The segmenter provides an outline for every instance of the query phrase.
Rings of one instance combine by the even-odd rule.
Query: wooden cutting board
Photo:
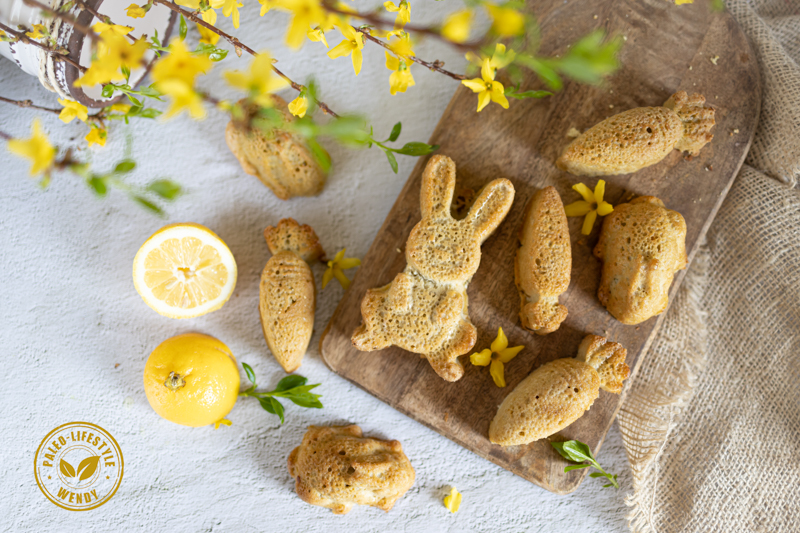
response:
[[[323,336],[320,347],[325,363],[334,371],[390,405],[485,458],[555,493],[568,493],[576,489],[586,474],[586,469],[563,473],[565,463],[544,439],[527,445],[503,448],[489,443],[488,426],[503,398],[534,369],[553,359],[575,356],[580,340],[588,333],[603,335],[627,347],[627,362],[632,371],[627,390],[665,314],[635,326],[625,326],[609,315],[596,298],[601,265],[590,253],[598,238],[600,223],[589,237],[580,234],[581,219],[570,218],[573,264],[571,288],[561,299],[570,314],[557,332],[541,337],[523,330],[519,324],[519,298],[514,282],[514,260],[525,206],[535,190],[553,184],[567,204],[580,198],[570,187],[580,180],[593,188],[598,178],[579,178],[558,170],[553,163],[570,140],[566,133],[573,127],[583,131],[610,115],[635,107],[661,105],[674,91],[700,92],[717,111],[713,141],[689,162],[676,150],[660,163],[633,174],[607,177],[606,199],[615,205],[638,195],[655,195],[684,216],[688,230],[686,243],[690,261],[744,161],[756,128],[760,105],[760,84],[756,57],[739,27],[728,13],[712,13],[706,0],[678,7],[665,0],[556,0],[533,3],[542,31],[542,54],[562,54],[569,44],[598,26],[626,37],[619,71],[601,88],[570,82],[554,96],[541,100],[512,101],[509,111],[492,104],[477,115],[477,97],[463,86],[457,90],[429,141],[456,162],[458,177],[456,195],[463,189],[477,190],[493,178],[509,178],[516,188],[515,202],[507,218],[483,246],[481,266],[468,288],[470,316],[479,333],[473,352],[488,347],[501,325],[513,345],[527,346],[506,368],[507,388],[496,388],[486,367],[471,366],[468,354],[461,358],[467,372],[461,380],[449,384],[436,375],[425,359],[395,347],[375,352],[360,352],[352,347],[350,337],[361,322],[360,302],[367,289],[387,284],[405,267],[405,240],[420,217],[419,201],[421,174],[428,159],[421,157],[371,246],[351,286],[342,299]],[[579,439],[597,452],[625,396],[602,392],[588,413],[555,436],[554,440]],[[521,86],[525,89],[545,88],[533,75]],[[684,275],[682,270],[670,289],[673,298]]]

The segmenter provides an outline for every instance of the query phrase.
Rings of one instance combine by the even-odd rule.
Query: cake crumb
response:
[[[598,15],[595,15],[594,14],[593,19],[597,20],[598,19]]]
[[[710,58],[710,60],[716,67],[719,56],[717,55],[712,58]]]
[[[573,127],[571,128],[570,128],[566,135],[571,138],[575,138],[581,135],[580,131]]]

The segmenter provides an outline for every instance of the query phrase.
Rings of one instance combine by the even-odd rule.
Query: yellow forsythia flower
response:
[[[490,373],[495,383],[499,387],[505,387],[506,383],[504,377],[504,365],[512,360],[525,346],[508,347],[508,341],[502,329],[503,328],[499,328],[497,337],[491,344],[491,348],[477,353],[473,353],[470,357],[470,361],[473,365],[480,366],[488,366],[491,362]]]
[[[343,249],[337,253],[333,260],[328,261],[328,268],[323,275],[322,288],[324,289],[331,280],[335,277],[345,290],[349,288],[351,281],[346,276],[343,271],[359,266],[362,262],[357,258],[344,258],[346,249]]]
[[[274,6],[271,0],[258,0],[260,5],[261,5],[260,16],[263,16],[262,17],[271,10]]]
[[[292,48],[299,48],[304,42],[309,27],[314,27],[321,24],[327,20],[327,13],[323,10],[320,0],[274,0],[275,6],[291,12],[293,16],[292,20],[286,34],[286,44]]]
[[[220,426],[223,425],[230,427],[233,423],[229,420],[224,418],[217,421],[214,424],[214,430],[219,429]]]
[[[675,5],[692,4],[694,0],[675,0]]]
[[[364,36],[349,24],[345,24],[338,27],[345,39],[327,53],[328,56],[333,59],[350,55],[352,58],[353,67],[356,75],[360,73],[363,59],[362,52],[364,45]]]
[[[462,84],[466,86],[474,92],[478,94],[478,104],[477,111],[480,112],[491,100],[497,103],[502,107],[508,110],[509,104],[504,92],[504,86],[499,82],[494,80],[497,69],[493,65],[491,59],[485,57],[481,69],[482,78],[476,78],[469,80],[462,80]]]
[[[192,54],[179,38],[173,38],[168,46],[169,54],[163,55],[161,59],[156,62],[151,71],[151,77],[154,82],[159,82],[176,79],[181,81],[189,87],[193,87],[195,79],[200,73],[205,73],[212,67],[213,63],[206,54]]]
[[[68,123],[77,118],[85,123],[88,117],[88,111],[87,107],[77,102],[64,99],[58,99],[58,101],[63,107],[59,115],[59,119],[64,123]]]
[[[144,18],[148,12],[144,8],[134,3],[126,8],[126,13],[128,17],[135,18]]]
[[[123,114],[127,114],[131,107],[131,105],[122,103],[117,103],[105,108],[110,112],[120,113]]]
[[[224,0],[224,3],[222,7],[223,11],[223,16],[232,18],[233,26],[238,29],[240,20],[240,16],[238,8],[243,6],[243,3],[237,0]]]
[[[407,0],[401,0],[396,6],[392,1],[387,0],[383,5],[388,12],[397,13],[395,27],[402,27],[410,21],[410,6]]]
[[[128,34],[134,28],[125,26],[112,24],[108,24],[103,22],[96,22],[92,27],[95,32],[102,37],[105,32],[112,32],[124,36]]]
[[[116,80],[125,79],[120,72],[120,68],[124,66],[130,69],[136,68],[141,62],[145,52],[150,48],[148,44],[142,37],[131,44],[125,36],[127,27],[106,25],[98,22],[95,27],[102,24],[106,27],[100,35],[102,41],[98,46],[97,56],[82,77],[74,82],[74,86],[89,86]]]
[[[525,24],[525,20],[524,15],[514,8],[499,6],[487,3],[485,6],[493,22],[491,30],[498,35],[505,37],[517,36],[524,32]]]
[[[224,75],[229,84],[243,90],[248,93],[251,99],[262,106],[272,106],[273,101],[270,94],[286,86],[288,82],[284,79],[274,74],[272,67],[272,59],[268,52],[262,50],[253,60],[247,73],[239,71],[226,71]]]
[[[313,42],[322,42],[328,49],[329,47],[324,32],[319,26],[317,28],[309,30],[307,33],[307,38]]]
[[[38,39],[47,35],[48,31],[44,25],[40,24],[33,24],[33,30],[24,34],[32,39]]]
[[[395,38],[390,41],[389,46],[392,52],[394,52],[398,57],[407,58],[415,55],[414,51],[412,50],[410,36],[408,32],[401,30],[396,30],[387,34],[387,38]]]
[[[401,60],[396,56],[388,52],[385,52],[386,58],[386,68],[393,71],[390,77],[390,92],[393,96],[398,92],[406,92],[407,88],[416,84],[408,66],[405,61]]]
[[[445,20],[441,30],[441,35],[451,41],[458,43],[464,43],[469,37],[471,27],[473,18],[473,11],[464,9],[457,11],[449,15]]]
[[[288,108],[291,113],[296,116],[300,118],[304,117],[307,111],[308,107],[308,99],[302,94],[289,103]]]
[[[451,513],[455,513],[459,510],[462,499],[462,495],[457,490],[455,487],[451,487],[450,493],[444,497],[444,505]]]
[[[90,147],[95,144],[102,146],[105,146],[106,141],[107,137],[107,131],[101,128],[93,126],[90,131],[85,137],[85,139]]]
[[[187,109],[192,118],[199,120],[205,118],[206,114],[202,98],[192,87],[179,78],[175,78],[158,82],[157,89],[163,94],[171,97],[170,106],[162,117],[165,120],[174,117]]]
[[[56,148],[51,145],[47,137],[42,130],[40,120],[36,117],[32,124],[32,136],[28,139],[10,139],[7,144],[9,151],[17,155],[30,159],[32,163],[30,171],[30,176],[35,176],[50,168],[54,160],[56,153]]]
[[[221,37],[216,33],[197,23],[196,25],[201,37],[199,42],[212,45],[216,45]],[[207,11],[213,12],[213,10],[209,10]]]
[[[565,206],[565,213],[570,217],[585,216],[584,222],[582,226],[582,234],[586,235],[590,234],[596,220],[597,216],[605,216],[613,212],[613,206],[604,200],[605,180],[599,180],[593,192],[584,183],[576,183],[572,188],[580,194],[584,199],[583,201],[577,201]]]

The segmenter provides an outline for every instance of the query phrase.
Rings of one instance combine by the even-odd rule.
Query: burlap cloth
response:
[[[633,493],[628,495],[630,528],[637,532],[800,532],[800,285],[800,191],[797,186],[800,169],[800,0],[727,0],[728,8],[750,39],[760,65],[762,84],[762,112],[752,148],[742,169],[708,233],[707,241],[696,257],[652,347],[645,358],[618,417],[633,476]]]

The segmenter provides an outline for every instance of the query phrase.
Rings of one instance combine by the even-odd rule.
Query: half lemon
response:
[[[234,290],[237,277],[237,267],[232,253],[225,243],[209,229],[202,225],[191,223],[179,223],[165,226],[151,236],[141,247],[134,258],[133,277],[135,288],[147,305],[160,314],[172,318],[190,318],[200,316],[219,309],[228,301]]]

